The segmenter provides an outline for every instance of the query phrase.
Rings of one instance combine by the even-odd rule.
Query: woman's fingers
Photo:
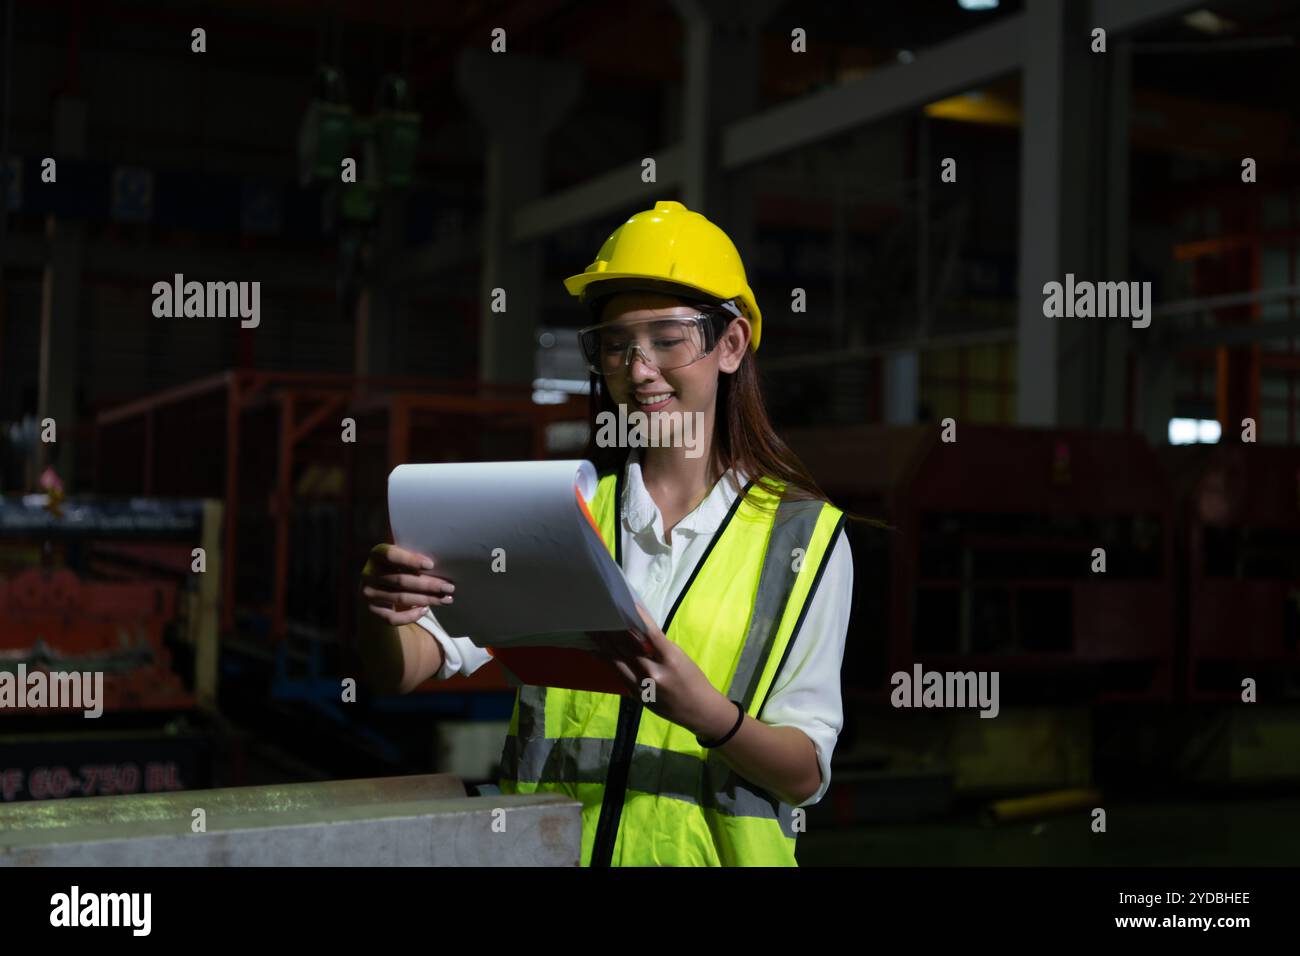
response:
[[[651,658],[657,660],[665,660],[669,651],[669,642],[657,626],[647,628],[644,640],[649,644],[645,652]]]
[[[380,543],[371,549],[370,556],[361,574],[361,592],[371,612],[392,625],[398,626],[419,620],[432,605],[452,604],[453,582],[439,576],[427,573],[433,566],[433,561],[426,556],[388,543]]]
[[[639,656],[635,650],[635,638],[631,631],[611,631],[609,632],[588,632],[597,645],[599,654],[615,666],[633,689],[640,690],[643,681],[651,676],[646,665],[653,665],[649,659]]]
[[[611,662],[618,671],[622,677],[627,683],[630,691],[639,689],[640,683],[637,676],[628,664],[616,658],[610,658]]]
[[[436,604],[441,605],[451,604],[451,597],[441,597],[409,591],[390,591],[386,588],[373,588],[368,586],[361,589],[361,595],[372,604],[376,604],[384,606],[425,607]]]
[[[433,569],[434,563],[432,559],[427,556],[393,545],[384,545],[382,554],[383,558],[393,565],[408,570],[417,571],[425,571]]]
[[[610,648],[608,643],[600,632],[587,632],[596,644],[596,648],[591,652],[598,658],[610,664],[616,671],[629,692],[632,686],[630,672],[627,664],[622,661]]]
[[[398,590],[435,595],[454,594],[455,584],[447,579],[432,575],[394,573],[377,574],[362,574],[362,582],[389,590]]]
[[[597,632],[588,632],[595,642],[610,655],[619,659],[631,662],[637,657],[639,647],[635,637],[629,631],[601,631]]]
[[[663,636],[658,624],[646,608],[638,601],[636,606],[645,626],[642,632],[630,632],[637,642],[639,654],[655,660],[664,660],[667,649],[667,641]]]
[[[394,626],[415,622],[421,618],[427,608],[423,607],[417,607],[400,610],[373,604],[367,606],[372,613]]]
[[[361,591],[362,595],[368,602],[379,606],[395,608],[418,607],[440,607],[453,603],[452,597],[438,598],[416,593],[411,593],[368,587],[363,587]]]
[[[448,598],[441,604],[450,604],[450,596],[456,592],[456,585],[446,579],[433,575],[379,574],[365,574],[360,576],[364,584],[379,591],[409,594],[420,594],[421,598],[420,604],[429,604],[430,599]],[[408,601],[403,604],[412,604]]]

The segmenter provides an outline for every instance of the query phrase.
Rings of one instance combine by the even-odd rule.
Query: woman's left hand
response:
[[[668,639],[647,611],[637,603],[645,626],[641,632],[608,632],[591,634],[628,685],[628,693],[643,701],[648,709],[665,719],[680,725],[706,740],[720,737],[730,729],[735,719],[735,706],[713,686],[698,665],[677,645]],[[627,635],[649,641],[649,654]]]

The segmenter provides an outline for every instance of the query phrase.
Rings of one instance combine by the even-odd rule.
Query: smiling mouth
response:
[[[633,396],[634,400],[638,407],[649,410],[655,410],[664,406],[675,394],[671,392],[664,392],[653,395],[643,396]]]

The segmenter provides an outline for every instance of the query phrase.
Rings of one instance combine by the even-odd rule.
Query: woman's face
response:
[[[711,352],[702,359],[675,369],[661,370],[646,362],[639,350],[632,350],[632,361],[604,375],[606,386],[615,404],[627,404],[630,411],[704,413],[711,424],[716,400],[719,373],[732,373],[738,368],[750,338],[750,326],[745,318],[737,318],[730,323]],[[698,311],[695,307],[670,295],[655,293],[620,293],[606,302],[602,312],[602,325],[623,326],[631,337],[648,336],[650,326],[644,324],[648,320],[692,316]]]

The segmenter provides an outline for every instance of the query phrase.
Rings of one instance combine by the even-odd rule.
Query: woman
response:
[[[841,512],[826,501],[805,469],[775,434],[764,411],[753,354],[761,335],[761,315],[735,247],[720,228],[676,202],[661,202],[618,227],[584,273],[566,279],[566,288],[592,310],[595,324],[578,334],[593,377],[593,442],[588,452],[602,476],[590,507],[605,541],[641,600],[644,634],[597,634],[598,642],[628,685],[623,696],[523,685],[518,692],[502,759],[502,792],[559,792],[583,802],[583,865],[792,865],[804,807],[818,801],[829,783],[831,754],[842,723],[839,677],[851,601],[852,564]],[[491,657],[464,637],[450,637],[438,626],[433,610],[454,600],[454,589],[428,558],[381,543],[363,571],[363,592],[372,613],[364,643],[374,671],[404,693],[430,677],[472,672]],[[676,440],[642,448],[598,446],[595,414],[621,405],[663,418]],[[704,448],[688,441],[682,422],[703,420]]]

